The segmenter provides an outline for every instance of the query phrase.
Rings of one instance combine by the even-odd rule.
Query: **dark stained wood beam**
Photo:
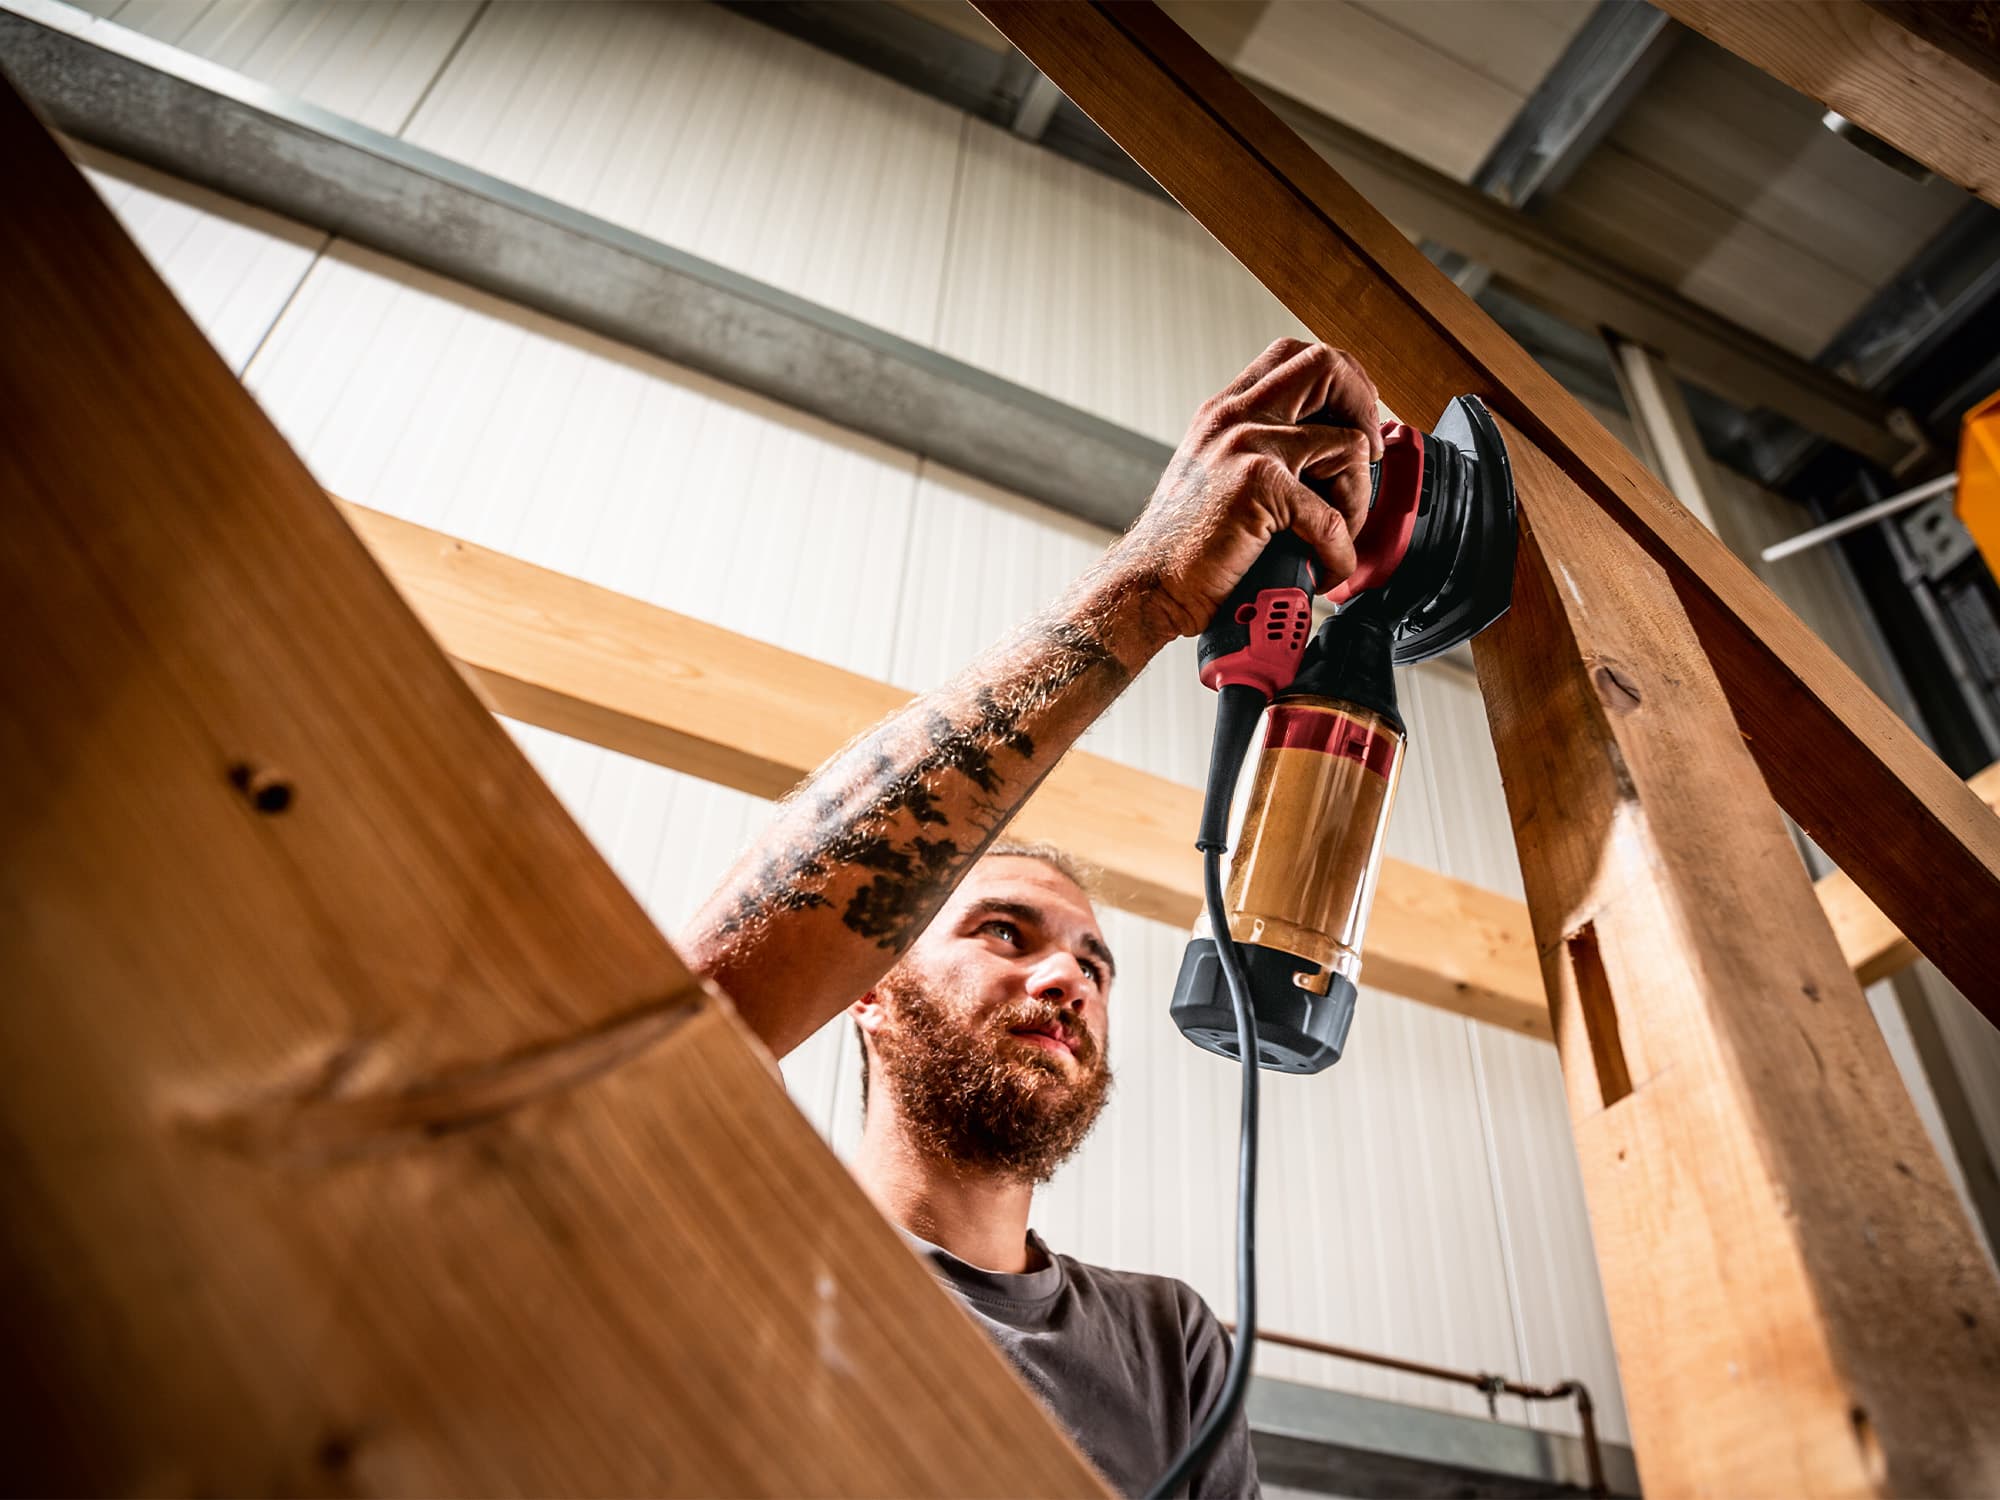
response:
[[[1648,1494],[1984,1496],[2000,1491],[2000,1287],[1926,1132],[1666,573],[1524,435],[1509,435],[1525,521],[1511,613],[1473,643],[1551,1006],[1642,1484]]]
[[[0,83],[0,147],[12,208],[0,221],[0,845],[0,1316],[8,1347],[0,1409],[12,1488],[24,1493],[1103,1495],[1094,1474],[812,1131],[728,1003],[696,981],[518,752],[56,143]]]
[[[1434,419],[1453,395],[1476,393],[1516,426],[1662,566],[1693,621],[1760,767],[1780,802],[1863,890],[1987,1015],[2000,1021],[2000,966],[1992,961],[1991,934],[2000,930],[2000,822],[1817,637],[1575,401],[1272,112],[1149,3],[1039,5],[1022,0],[975,0],[990,19],[1317,335],[1357,352],[1398,414],[1420,424]]]

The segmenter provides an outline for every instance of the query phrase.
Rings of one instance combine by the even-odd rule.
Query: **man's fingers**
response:
[[[1331,380],[1336,352],[1322,344],[1299,345],[1291,354],[1274,365],[1240,394],[1245,412],[1272,422],[1294,423],[1324,405],[1324,393]]]
[[[1296,423],[1309,416],[1322,415],[1336,425],[1353,427],[1368,433],[1371,459],[1380,457],[1378,398],[1374,384],[1353,357],[1324,344],[1304,345],[1276,364],[1237,397],[1246,412],[1277,422]]]
[[[1257,385],[1276,368],[1311,346],[1295,338],[1284,337],[1276,340],[1220,393],[1225,398],[1240,396]]]
[[[1346,465],[1364,466],[1372,460],[1369,432],[1353,426],[1333,426],[1311,423],[1298,425],[1245,425],[1244,436],[1256,446],[1284,460],[1295,474],[1312,469],[1316,477],[1330,476]]]
[[[1301,482],[1289,479],[1292,488],[1293,522],[1290,529],[1311,546],[1320,569],[1322,592],[1336,585],[1353,573],[1357,565],[1355,546],[1348,522],[1341,510],[1327,504]]]
[[[1366,522],[1372,490],[1370,433],[1353,428],[1310,424],[1294,427],[1265,426],[1248,429],[1259,447],[1282,460],[1290,471],[1330,487],[1332,507],[1342,515],[1350,533],[1358,532]]]

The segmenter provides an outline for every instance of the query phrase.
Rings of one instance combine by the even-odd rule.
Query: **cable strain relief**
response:
[[[1195,847],[1205,852],[1224,852],[1227,848],[1229,816],[1235,788],[1257,721],[1270,700],[1262,691],[1248,684],[1227,684],[1219,690],[1214,732],[1201,820]]]

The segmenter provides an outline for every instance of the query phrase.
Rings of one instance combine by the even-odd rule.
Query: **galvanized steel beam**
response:
[[[1143,504],[1171,453],[1169,446],[925,347],[274,91],[237,74],[53,0],[10,0],[0,15],[0,66],[53,125],[90,142],[687,366],[1107,527],[1122,528]]]

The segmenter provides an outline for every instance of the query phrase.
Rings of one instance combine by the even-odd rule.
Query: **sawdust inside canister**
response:
[[[1404,736],[1390,720],[1368,709],[1340,700],[1297,697],[1273,705],[1225,896],[1234,939],[1289,951],[1318,965],[1318,976],[1301,976],[1301,983],[1323,994],[1334,971],[1358,980],[1363,929],[1379,871],[1386,828],[1403,757]]]

